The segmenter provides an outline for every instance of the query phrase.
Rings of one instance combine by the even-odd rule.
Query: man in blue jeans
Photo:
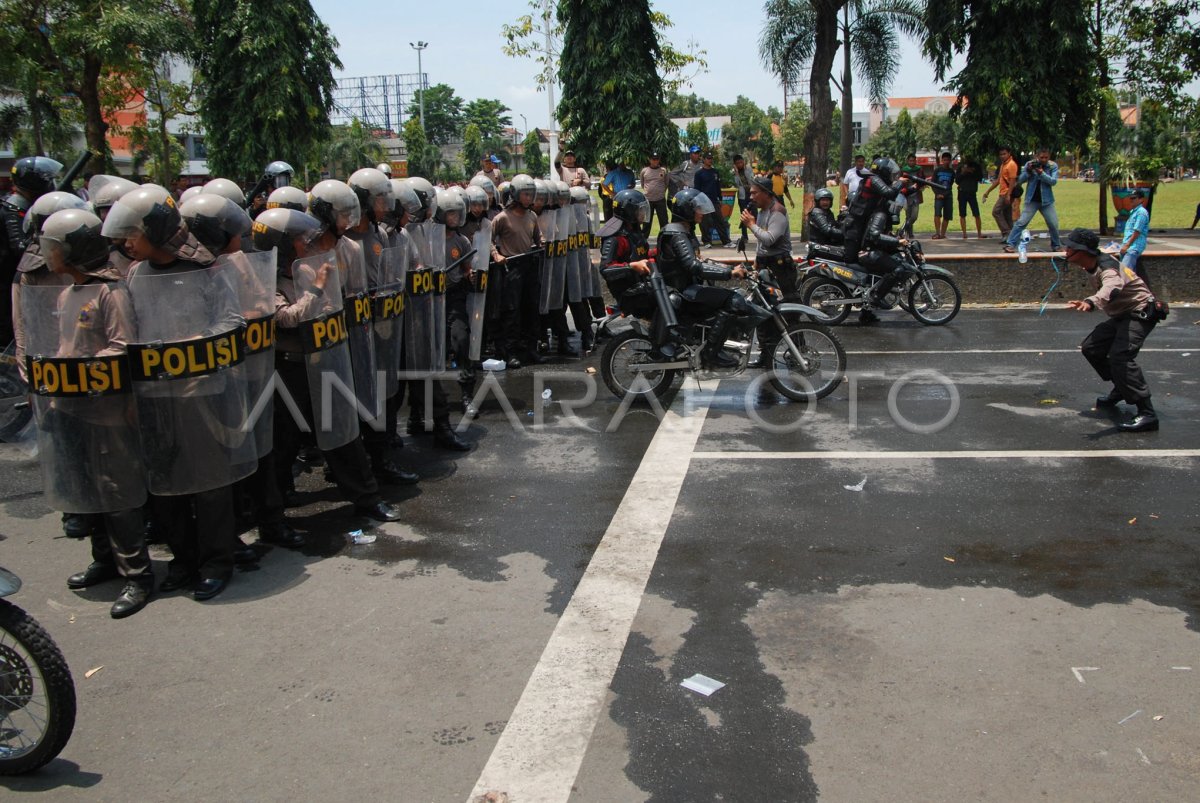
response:
[[[1054,203],[1053,186],[1057,183],[1059,169],[1057,164],[1051,160],[1049,149],[1043,148],[1038,150],[1036,159],[1026,163],[1018,178],[1018,184],[1024,184],[1026,188],[1023,209],[1009,236],[1004,250],[1009,253],[1015,252],[1017,245],[1036,212],[1040,211],[1049,231],[1052,251],[1062,251],[1058,227],[1058,218]]]
[[[1148,278],[1140,264],[1140,256],[1146,248],[1150,217],[1144,202],[1148,191],[1141,189],[1136,189],[1129,198],[1133,206],[1124,228],[1124,235],[1120,251],[1120,260],[1123,265],[1135,271],[1138,277],[1149,285]]]

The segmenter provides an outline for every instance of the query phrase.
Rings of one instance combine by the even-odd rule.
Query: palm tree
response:
[[[387,150],[371,131],[362,124],[358,119],[354,119],[349,126],[335,126],[332,130],[332,138],[327,144],[324,152],[325,160],[334,175],[348,176],[359,168],[373,166],[388,159]]]
[[[828,99],[828,84],[833,83],[841,93],[841,114],[840,171],[848,170],[852,156],[853,79],[855,71],[865,84],[867,94],[873,104],[883,105],[892,82],[899,70],[899,33],[921,38],[925,30],[923,7],[919,0],[768,0],[766,5],[767,21],[760,39],[759,49],[764,65],[786,83],[794,82],[802,65],[811,58],[810,88],[814,124],[819,124],[827,141],[832,109],[818,109],[818,95]],[[832,73],[833,57],[840,47],[843,64],[841,81],[834,79]],[[808,146],[809,154],[823,173],[826,162]]]

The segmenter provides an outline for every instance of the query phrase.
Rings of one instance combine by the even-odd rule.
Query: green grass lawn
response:
[[[1151,229],[1181,229],[1191,226],[1200,198],[1200,179],[1162,184],[1157,188],[1151,215]],[[1099,228],[1099,185],[1074,179],[1063,179],[1054,187],[1060,230],[1065,231],[1078,227]],[[981,200],[987,185],[980,187],[980,208],[983,231],[995,235],[998,230],[990,212],[996,197],[995,191],[986,201]],[[933,204],[928,200],[923,205],[915,227],[916,233],[924,239],[933,233]],[[789,207],[790,228],[793,233],[800,232],[802,214],[797,190],[793,188],[792,195],[797,201],[796,207]],[[948,235],[961,237],[961,224],[957,217],[957,197],[954,203],[955,218],[951,223]],[[1040,215],[1035,215],[1031,228],[1035,231],[1045,231],[1045,226]],[[1108,220],[1110,229],[1117,215],[1109,198],[1108,202]],[[731,227],[734,239],[738,237],[736,220],[737,212],[735,207]],[[968,232],[974,237],[974,219],[968,217]],[[652,228],[652,237],[658,233],[657,220]]]

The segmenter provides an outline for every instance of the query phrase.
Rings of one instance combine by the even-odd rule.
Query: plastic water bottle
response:
[[[1027,253],[1028,249],[1028,245],[1031,240],[1031,235],[1027,230],[1023,232],[1018,244],[1019,262],[1023,264],[1027,263],[1028,259]]]

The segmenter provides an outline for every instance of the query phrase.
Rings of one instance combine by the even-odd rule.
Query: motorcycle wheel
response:
[[[631,329],[614,336],[605,346],[601,359],[601,375],[606,385],[613,394],[622,399],[632,394],[635,399],[643,400],[652,395],[661,398],[669,389],[675,377],[676,370],[662,370],[650,372],[635,370],[634,365],[651,362],[649,355],[653,348],[653,343],[646,337]],[[633,388],[639,376],[645,383]]]
[[[835,326],[843,322],[850,313],[850,304],[828,304],[824,302],[848,298],[847,292],[843,285],[829,279],[821,279],[810,286],[804,299],[805,304],[816,309],[826,316],[825,324]]]
[[[780,338],[771,354],[770,383],[779,393],[795,401],[814,401],[829,395],[841,384],[845,375],[847,360],[844,348],[832,330],[824,325],[807,321],[797,322],[789,321],[787,334],[809,364],[807,370],[800,370],[785,339]]]
[[[917,320],[926,325],[936,326],[946,324],[958,314],[961,304],[961,294],[956,284],[948,278],[940,275],[931,275],[917,279],[910,290],[908,299],[911,313]]]
[[[72,733],[76,714],[75,689],[69,668],[57,646],[41,626],[19,607],[0,599],[0,775],[12,775],[30,772],[51,761],[66,745]]]
[[[807,304],[807,301],[811,288],[823,281],[828,281],[825,277],[819,276],[805,278],[799,286],[796,295],[797,300],[801,303]]]

